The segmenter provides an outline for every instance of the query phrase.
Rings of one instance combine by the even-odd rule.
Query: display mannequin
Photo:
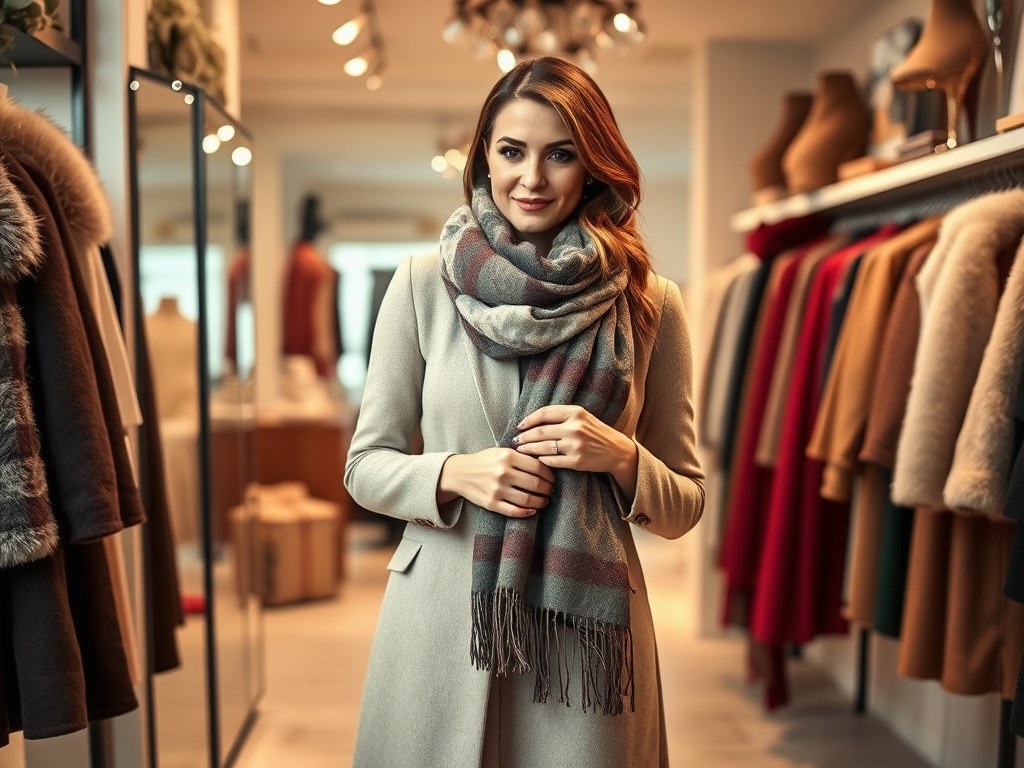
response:
[[[146,318],[146,332],[151,345],[158,412],[161,420],[173,418],[198,418],[198,332],[196,323],[183,316],[174,297],[162,297],[157,310]]]
[[[988,48],[984,29],[975,12],[972,0],[932,0],[930,16],[920,40],[904,62],[894,69],[891,78],[895,87],[904,91],[914,92],[939,88],[945,93],[947,102],[947,147],[952,148],[958,144],[957,129],[959,112],[969,85],[981,66]]]
[[[304,200],[300,236],[292,251],[286,277],[283,340],[283,353],[288,356],[299,355],[313,358],[317,372],[323,378],[330,379],[334,377],[340,353],[338,344],[337,315],[338,273],[330,267],[313,244],[326,226],[321,217],[319,199],[313,195],[307,195]]]
[[[801,92],[792,92],[784,95],[781,118],[771,139],[752,159],[750,169],[754,190],[753,201],[756,206],[782,198],[787,194],[787,185],[782,163],[784,154],[803,126],[810,111],[813,99],[812,94]]]
[[[858,88],[851,74],[847,72],[826,72],[820,74],[811,110],[803,126],[783,156],[783,164],[790,192],[808,192],[836,182],[838,165],[861,156],[865,153],[869,122],[867,111]]]
[[[146,333],[150,345],[154,392],[159,416],[165,475],[168,479],[168,502],[176,541],[180,543],[198,542],[199,530],[198,506],[200,497],[198,440],[199,414],[198,325],[181,314],[175,297],[163,297],[156,311],[146,318]]]

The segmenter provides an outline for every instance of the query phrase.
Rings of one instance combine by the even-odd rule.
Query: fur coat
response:
[[[39,449],[39,437],[28,389],[25,326],[18,304],[16,286],[19,281],[30,278],[43,259],[42,245],[36,219],[19,191],[10,180],[5,170],[0,167],[0,488],[0,567],[9,567],[44,557],[54,552],[58,539],[58,528],[51,508],[45,472]]]
[[[1018,251],[997,310],[990,340],[987,345],[956,448],[952,468],[944,489],[944,499],[947,506],[953,509],[982,512],[1001,519],[1011,472],[1015,457],[1015,433],[1014,408],[1024,355],[1024,259],[1020,256],[1023,246]]]
[[[1012,254],[1024,235],[1024,191],[1015,190],[983,196],[958,208],[944,219],[936,246],[917,279],[922,309],[922,326],[905,420],[898,444],[892,492],[893,501],[900,506],[944,508],[943,491],[953,463],[954,453],[999,305],[1007,252]]]

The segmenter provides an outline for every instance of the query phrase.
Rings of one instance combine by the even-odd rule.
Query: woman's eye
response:
[[[514,147],[508,146],[499,149],[499,153],[503,156],[508,159],[514,159],[519,156],[520,150]]]
[[[555,161],[561,163],[569,162],[574,159],[574,155],[564,150],[557,150],[551,154],[551,158]]]

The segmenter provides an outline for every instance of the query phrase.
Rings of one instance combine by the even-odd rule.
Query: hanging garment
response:
[[[52,505],[70,540],[83,542],[31,566],[0,572],[12,606],[10,634],[1,641],[8,644],[13,678],[4,680],[10,727],[23,727],[28,738],[43,738],[80,729],[91,719],[111,717],[137,708],[103,543],[88,543],[140,521],[142,514],[124,445],[118,406],[95,320],[74,259],[65,250],[74,243],[49,180],[61,181],[59,168],[46,174],[3,153],[0,159],[40,222],[47,249],[33,280],[18,283],[19,300],[25,316],[33,408],[36,415]],[[0,133],[11,127],[0,118]],[[19,145],[8,136],[5,148]]]
[[[755,466],[753,459],[756,437],[760,431],[773,361],[776,356],[786,314],[791,298],[796,276],[804,259],[811,255],[821,243],[815,242],[795,252],[792,258],[777,260],[781,266],[774,289],[768,291],[762,332],[755,347],[750,379],[743,405],[746,414],[737,444],[737,452],[729,484],[730,490],[720,562],[725,578],[724,623],[747,626],[749,622],[749,598],[757,572],[763,529],[763,500],[770,490],[771,472]]]
[[[164,464],[150,353],[145,323],[140,323],[138,345],[138,376],[140,403],[144,418],[139,448],[141,464],[146,481],[141,491],[147,516],[146,531],[143,544],[149,570],[150,651],[148,655],[149,672],[158,673],[177,668],[180,664],[176,630],[185,623],[182,608],[176,549]],[[136,296],[136,307],[142,307],[141,295]]]
[[[995,318],[1002,285],[1024,231],[1024,190],[992,194],[969,202],[945,216],[937,244],[917,280],[924,314],[905,422],[899,440],[892,492],[894,501],[903,506],[943,507],[943,490],[953,459],[955,447]]]
[[[730,286],[724,299],[719,331],[716,340],[713,367],[708,375],[706,411],[702,421],[703,427],[699,433],[702,445],[713,450],[722,464],[726,463],[727,457],[722,448],[726,416],[727,395],[732,366],[739,353],[739,340],[744,313],[754,287],[758,272],[756,267],[739,275]]]
[[[821,493],[825,498],[842,502],[849,501],[852,481],[859,467],[858,454],[862,445],[881,348],[892,302],[906,263],[916,249],[935,238],[940,221],[933,219],[914,225],[864,256],[837,342],[834,361],[824,388],[821,405],[807,451],[808,456],[825,463]]]
[[[850,265],[845,274],[841,285],[832,300],[828,326],[828,332],[823,355],[822,368],[819,374],[820,387],[823,391],[828,377],[840,331],[847,313],[854,284],[864,258],[863,254],[857,257]]]
[[[1021,375],[1021,366],[1024,361],[1024,260],[1022,247],[1017,253],[999,302],[990,338],[987,344],[956,446],[951,469],[945,485],[943,496],[946,506],[953,509],[984,513],[1001,520],[1015,453],[1014,403]]]
[[[776,465],[779,440],[781,435],[782,417],[792,371],[796,347],[809,289],[814,275],[821,261],[847,245],[850,238],[846,235],[836,235],[829,238],[803,260],[794,282],[792,301],[788,307],[777,356],[773,368],[762,428],[758,438],[755,460],[759,466],[770,469]]]
[[[779,460],[772,486],[751,622],[752,636],[770,647],[789,642],[804,643],[820,634],[845,633],[847,624],[840,614],[848,509],[843,505],[821,499],[818,493],[822,468],[820,463],[806,457],[804,451],[816,413],[820,386],[819,376],[832,297],[852,259],[894,234],[897,228],[889,226],[862,242],[830,256],[819,266],[811,287],[796,352],[794,369],[786,406]],[[771,708],[785,702],[770,699],[765,703]]]
[[[696,411],[698,415],[697,428],[700,435],[707,416],[706,412],[711,372],[714,368],[717,355],[718,343],[724,319],[724,310],[727,294],[736,279],[757,267],[759,260],[753,254],[747,253],[708,275],[704,284],[696,352],[702,363],[700,367],[702,374],[700,379],[701,385],[696,393],[697,400]]]
[[[889,491],[898,440],[909,394],[920,323],[920,304],[915,281],[935,243],[929,242],[918,247],[908,261],[895,294],[881,347],[863,444],[858,459],[866,465],[884,468],[886,472],[885,496],[876,564],[862,557],[854,557],[851,578],[850,618],[863,623],[873,619],[875,630],[890,637],[899,637],[903,613],[906,578],[915,513],[913,508],[898,507],[891,500]]]

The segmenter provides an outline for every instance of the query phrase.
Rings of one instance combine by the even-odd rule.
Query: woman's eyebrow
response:
[[[518,147],[525,148],[527,147],[527,143],[521,140],[520,140],[505,136],[497,140],[500,142],[504,142]],[[566,145],[571,145],[573,142],[571,138],[549,143],[545,147],[545,149],[550,149]]]

